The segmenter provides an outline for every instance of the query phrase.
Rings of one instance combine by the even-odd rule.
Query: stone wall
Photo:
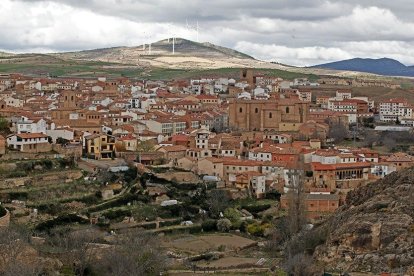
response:
[[[0,156],[0,161],[14,160],[33,159],[50,159],[63,158],[66,156],[62,154],[50,153],[26,153],[15,151],[8,151],[7,154],[6,154],[1,157]]]
[[[40,186],[52,184],[54,183],[71,182],[82,177],[82,172],[79,170],[68,170],[66,171],[60,171],[49,173],[25,177],[11,178],[0,180],[0,189],[6,189],[15,188],[21,186],[29,185],[34,186]]]
[[[10,212],[6,209],[7,212],[5,216],[1,217],[0,218],[0,227],[8,227],[10,222]]]

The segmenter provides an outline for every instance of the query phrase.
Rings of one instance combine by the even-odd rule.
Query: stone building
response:
[[[235,99],[230,100],[229,109],[229,124],[231,129],[250,131],[270,131],[274,130],[293,131],[298,131],[301,124],[307,121],[309,107],[308,103],[295,99],[280,99],[258,100],[248,100]]]

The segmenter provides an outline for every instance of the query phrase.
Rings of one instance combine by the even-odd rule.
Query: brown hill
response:
[[[397,173],[393,173],[381,180],[351,192],[347,195],[346,202],[324,226],[328,226],[330,230],[325,244],[318,247],[314,255],[316,259],[326,264],[328,268],[351,272],[395,272],[406,271],[414,267],[414,167]]]

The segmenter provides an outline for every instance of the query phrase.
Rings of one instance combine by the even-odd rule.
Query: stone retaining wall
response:
[[[7,212],[5,216],[1,217],[0,218],[0,227],[8,227],[10,222],[10,213],[6,208],[6,212]]]

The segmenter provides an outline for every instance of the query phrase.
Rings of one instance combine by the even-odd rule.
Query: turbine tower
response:
[[[199,44],[199,24],[198,19],[196,23],[196,29],[197,41]]]
[[[148,47],[148,55],[151,55],[151,51],[152,41],[152,36],[149,34],[147,37],[148,42],[149,40]]]
[[[171,35],[172,43],[172,52],[174,56],[175,54],[175,36],[173,30],[172,32],[172,27],[173,27],[171,23],[169,25],[169,34],[168,43],[170,43],[170,37]]]
[[[198,20],[197,20],[195,25],[188,24],[188,20],[186,18],[186,26],[187,30],[191,30],[196,32],[196,42],[200,43],[199,42],[199,33],[200,29]]]

